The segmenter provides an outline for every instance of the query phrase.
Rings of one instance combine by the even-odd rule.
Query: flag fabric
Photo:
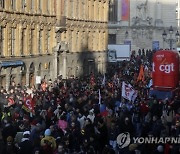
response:
[[[100,106],[101,102],[101,95],[100,88],[98,92],[99,98],[99,103],[98,103]]]
[[[27,112],[34,113],[35,101],[31,96],[30,94],[28,97],[26,97],[22,108],[26,110]]]
[[[15,102],[13,98],[9,97],[8,100],[8,107],[10,107],[10,106],[15,104]]]
[[[122,2],[121,6],[122,5],[121,11],[122,9],[122,15],[121,19],[124,21],[128,21],[130,16],[130,1],[128,0],[124,0],[120,1]]]
[[[132,101],[133,102],[134,102],[138,94],[138,93],[135,89],[135,91],[131,99]]]
[[[153,86],[153,80],[151,79],[148,84],[147,87],[150,88]]]
[[[98,102],[100,113],[100,114],[103,118],[104,117],[108,115],[108,111],[106,109],[106,105],[102,103],[101,102],[101,97],[102,99],[101,94],[100,88],[98,91],[99,99],[99,104]]]
[[[122,85],[122,97],[130,101],[136,100],[135,99],[137,96],[136,92],[131,85],[132,84],[126,84],[123,80]]]
[[[142,65],[141,64],[139,74],[137,80],[138,81],[144,81],[145,80],[144,71],[144,66]]]
[[[102,85],[105,86],[105,82],[106,80],[105,73],[102,81]]]

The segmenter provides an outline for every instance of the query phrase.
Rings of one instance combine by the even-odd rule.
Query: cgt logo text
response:
[[[127,147],[130,143],[139,144],[164,144],[168,143],[175,144],[180,144],[180,137],[159,137],[161,138],[153,137],[134,137],[130,138],[130,134],[127,132],[123,133],[122,133],[118,135],[117,139],[117,143],[120,149]]]
[[[174,71],[174,64],[172,63],[170,64],[163,64],[159,65],[159,70],[162,72],[164,72],[168,74],[169,73],[172,71]],[[153,72],[155,72],[155,65],[153,62],[152,67]]]

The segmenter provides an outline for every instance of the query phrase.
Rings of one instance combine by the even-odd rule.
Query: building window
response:
[[[16,8],[16,0],[11,0],[11,6],[12,10],[15,10]]]
[[[116,34],[109,34],[108,40],[108,44],[116,44]]]
[[[75,17],[74,16],[75,11],[74,13],[75,5],[74,3],[76,2],[72,1],[71,2],[71,8],[72,6],[71,13],[71,17]]]
[[[22,9],[24,12],[26,5],[26,0],[22,0]]]
[[[1,56],[5,55],[3,54],[4,40],[4,28],[0,26],[0,56]]]
[[[5,0],[0,0],[0,6],[1,8],[5,8]]]
[[[117,20],[117,1],[115,0],[111,0],[109,6],[109,21],[112,22],[116,22]]]
[[[30,44],[30,55],[32,55],[33,51],[33,39],[34,41],[33,29],[31,29],[30,33],[31,37]]]
[[[41,2],[42,4],[41,0],[39,0],[39,10],[41,13],[42,9],[42,5]]]
[[[21,43],[21,55],[23,56],[24,55],[25,43],[25,37],[26,37],[25,33],[25,29],[22,29]]]
[[[36,39],[34,38],[36,38],[35,35],[36,37],[35,29],[32,29],[32,38],[31,43],[32,47],[30,48],[32,48],[32,52],[30,53],[35,54],[36,53],[34,44],[35,44]]]
[[[38,48],[39,54],[41,54],[42,48],[42,30],[40,30],[39,33]]]
[[[50,6],[50,0],[47,0],[47,11],[48,15],[50,12],[50,8],[51,4]]]
[[[34,10],[34,0],[31,0],[31,10]]]
[[[10,55],[13,56],[14,56],[15,50],[15,31],[16,29],[15,28],[11,28],[11,51]]]
[[[47,31],[47,51],[49,54],[50,50],[50,31]]]

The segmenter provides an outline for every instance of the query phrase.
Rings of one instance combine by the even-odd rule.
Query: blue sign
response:
[[[24,65],[24,62],[20,60],[16,60],[18,61],[4,61],[0,62],[0,66],[3,67],[17,66],[21,66]]]
[[[155,51],[159,50],[159,41],[153,41],[152,44],[152,50],[156,50]]]
[[[130,45],[130,51],[131,49],[131,41],[127,40],[125,40],[124,43],[126,45]]]

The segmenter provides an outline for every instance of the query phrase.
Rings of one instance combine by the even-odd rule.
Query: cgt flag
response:
[[[122,87],[122,97],[130,101],[134,101],[137,96],[136,92],[131,85],[132,84],[126,84],[123,80]]]
[[[27,98],[26,96],[23,106],[23,109],[27,111],[27,112],[34,113],[35,101],[31,96],[30,94]]]

